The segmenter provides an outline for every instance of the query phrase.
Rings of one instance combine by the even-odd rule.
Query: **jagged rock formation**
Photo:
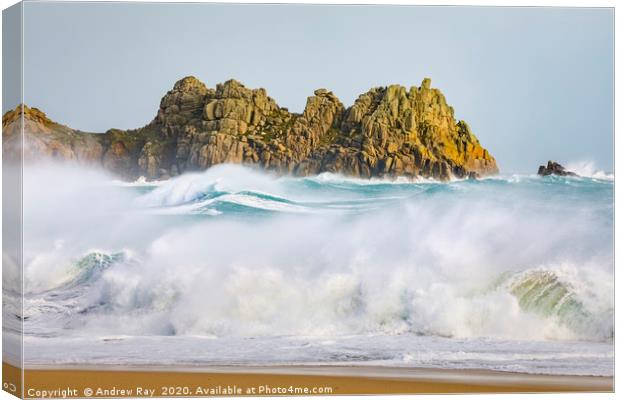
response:
[[[455,120],[453,111],[439,90],[431,88],[429,79],[425,79],[420,87],[407,88],[397,85],[375,88],[361,95],[350,108],[346,108],[333,93],[325,89],[318,89],[309,98],[302,114],[292,113],[277,104],[263,89],[249,89],[233,79],[210,89],[193,76],[180,79],[162,99],[156,118],[143,128],[124,131],[112,129],[103,134],[79,132],[50,121],[39,109],[24,107],[26,156],[31,158],[44,156],[90,163],[96,163],[126,178],[144,176],[150,179],[163,179],[186,171],[201,170],[220,163],[239,163],[255,165],[282,173],[309,175],[327,171],[362,177],[387,176],[430,177],[441,179],[487,175],[498,171],[494,158],[482,147],[465,122]],[[5,156],[15,150],[15,140],[21,107],[3,116],[3,139]]]
[[[537,174],[543,176],[553,175],[564,176],[577,176],[577,174],[573,172],[566,170],[564,166],[556,162],[549,160],[546,167],[543,165],[539,166]]]

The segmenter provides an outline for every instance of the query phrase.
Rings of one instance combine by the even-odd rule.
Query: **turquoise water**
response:
[[[240,166],[223,165],[163,182],[120,183],[98,172],[69,169],[34,169],[25,174],[26,198],[38,200],[25,203],[25,333],[33,349],[25,358],[33,364],[80,362],[126,363],[127,348],[135,348],[140,363],[293,363],[366,362],[396,365],[502,369],[546,373],[611,374],[613,362],[613,177],[598,173],[595,177],[544,177],[517,175],[453,182],[351,179],[329,173],[307,178],[280,177]],[[50,350],[62,345],[74,349],[71,359]],[[234,352],[225,350],[240,343],[244,346]],[[581,350],[576,356],[567,356],[575,347]],[[281,356],[268,350],[279,347]],[[553,360],[565,360],[565,368]],[[160,346],[160,351],[145,351]]]
[[[250,217],[257,215],[273,216],[290,213],[303,214],[321,214],[326,213],[359,214],[390,209],[417,203],[440,202],[448,209],[461,203],[486,202],[495,206],[517,211],[527,207],[529,213],[542,212],[560,213],[589,211],[611,224],[613,201],[613,179],[602,179],[559,177],[515,176],[458,181],[448,183],[428,181],[421,182],[349,179],[333,174],[323,174],[317,177],[301,178],[269,178],[249,170],[244,171],[256,177],[254,181],[235,167],[229,167],[229,177],[217,177],[217,173],[193,174],[179,178],[174,184],[135,184],[135,190],[142,195],[139,203],[154,209],[160,207],[161,213],[215,216],[232,216],[239,215]]]

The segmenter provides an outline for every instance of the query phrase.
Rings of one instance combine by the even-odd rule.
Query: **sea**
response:
[[[4,359],[19,359],[22,339],[24,364],[30,366],[212,367],[223,366],[354,365],[491,370],[544,374],[612,376],[614,352],[613,174],[582,167],[577,177],[506,174],[475,180],[354,179],[331,173],[308,177],[282,176],[240,165],[219,165],[202,172],[190,172],[166,181],[125,182],[104,172],[76,165],[44,164],[25,167],[23,177],[23,270],[4,255]]]

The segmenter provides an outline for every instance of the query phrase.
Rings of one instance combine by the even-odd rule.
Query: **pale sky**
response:
[[[194,75],[211,87],[233,77],[251,88],[264,87],[280,106],[300,113],[314,89],[324,87],[333,91],[347,107],[370,87],[395,83],[418,86],[424,77],[432,78],[432,86],[441,89],[456,112],[456,117],[467,121],[484,146],[496,157],[502,172],[535,172],[539,164],[551,159],[561,162],[594,161],[599,168],[613,169],[613,9],[370,6],[264,5],[105,3],[30,3],[24,6],[24,99],[27,105],[41,108],[50,118],[74,128],[89,131],[103,131],[109,128],[137,128],[154,118],[161,98],[182,76]],[[3,103],[3,112],[16,105]]]

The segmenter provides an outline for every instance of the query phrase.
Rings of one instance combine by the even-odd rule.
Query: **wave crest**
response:
[[[388,334],[410,333],[430,336],[535,339],[581,339],[609,341],[613,336],[613,319],[609,312],[613,297],[612,186],[607,182],[529,178],[516,181],[497,179],[443,183],[381,183],[365,185],[340,179],[278,177],[236,166],[223,166],[198,174],[184,175],[149,189],[98,184],[92,179],[86,192],[80,179],[65,180],[65,175],[45,171],[25,179],[30,199],[46,199],[46,207],[35,201],[25,204],[24,256],[30,301],[26,311],[41,310],[49,317],[28,319],[29,332],[72,332],[78,335],[193,335],[242,336]],[[146,210],[181,210],[184,217],[164,218],[142,212]],[[240,211],[253,216],[260,208],[277,212],[260,218],[238,218]],[[193,213],[220,212],[217,218],[197,218]],[[41,293],[53,289],[56,295],[41,303]],[[89,256],[92,248],[113,250]],[[124,248],[135,254],[130,263]]]
[[[586,177],[595,179],[606,180],[614,180],[614,173],[608,173],[602,170],[598,169],[593,161],[580,161],[567,164],[566,169],[573,172],[582,177]]]

